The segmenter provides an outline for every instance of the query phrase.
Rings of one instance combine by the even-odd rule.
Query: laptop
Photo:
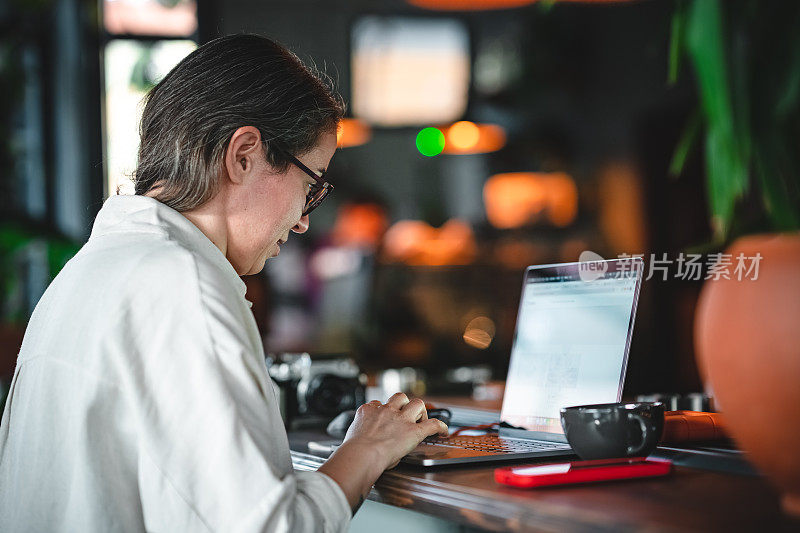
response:
[[[565,406],[617,402],[621,399],[643,268],[641,257],[532,266],[526,269],[497,435],[484,435],[428,438],[402,459],[403,463],[424,466],[431,466],[565,456],[574,454],[567,442],[560,423],[560,409]]]

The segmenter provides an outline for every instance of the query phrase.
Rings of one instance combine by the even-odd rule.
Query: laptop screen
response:
[[[517,428],[546,434],[563,435],[560,419],[560,409],[565,406],[617,402],[621,399],[629,346],[642,271],[642,259],[636,258],[528,267],[525,276],[500,420]]]

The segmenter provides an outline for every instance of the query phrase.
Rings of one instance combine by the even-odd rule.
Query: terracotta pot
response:
[[[700,297],[695,324],[695,339],[701,372],[713,389],[716,405],[725,415],[731,434],[753,462],[782,491],[782,506],[787,513],[800,516],[800,233],[751,236],[736,241],[726,252],[732,257],[731,275],[739,253],[747,257],[761,256],[757,280],[720,279],[706,282]]]

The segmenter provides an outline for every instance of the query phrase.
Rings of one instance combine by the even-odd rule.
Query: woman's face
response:
[[[290,165],[288,171],[282,174],[276,173],[262,154],[253,158],[253,166],[247,177],[230,197],[228,213],[227,244],[227,257],[239,275],[255,274],[262,270],[267,259],[278,255],[282,244],[287,241],[291,233],[304,233],[309,228],[309,216],[302,216],[307,194],[315,180],[294,165]],[[337,145],[335,132],[322,135],[318,144],[307,153],[298,155],[299,160],[319,175],[326,171]]]

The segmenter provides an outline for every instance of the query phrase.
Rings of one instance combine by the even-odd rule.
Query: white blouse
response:
[[[168,532],[343,531],[352,516],[344,494],[333,480],[320,472],[294,472],[274,388],[266,369],[261,341],[245,295],[245,285],[219,249],[183,215],[153,199],[140,196],[113,196],[104,204],[95,222],[90,239],[50,285],[37,306],[28,325],[0,427],[0,531],[159,531]]]

